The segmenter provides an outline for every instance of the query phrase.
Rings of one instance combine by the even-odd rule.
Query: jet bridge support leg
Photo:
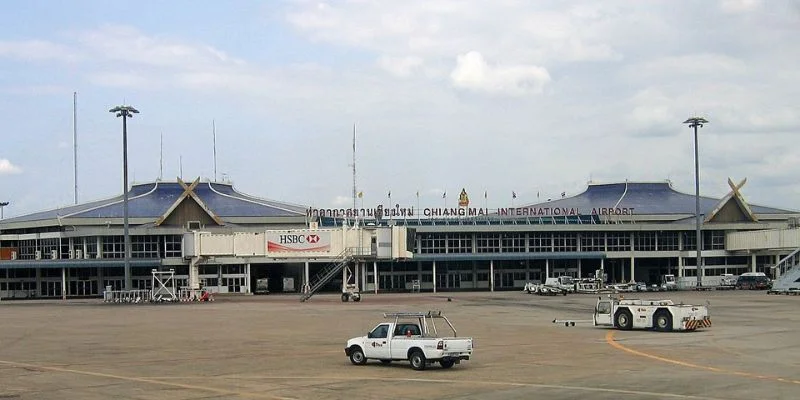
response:
[[[303,286],[302,291],[303,293],[307,293],[310,291],[310,287],[309,280],[310,282],[309,270],[309,263],[307,260],[304,264]]]
[[[188,284],[190,289],[195,290],[199,290],[200,288],[199,272],[199,268],[198,264],[200,259],[199,257],[193,257],[190,262],[189,269]]]

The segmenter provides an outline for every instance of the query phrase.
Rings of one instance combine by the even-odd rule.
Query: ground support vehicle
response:
[[[256,295],[265,295],[269,294],[269,279],[267,278],[260,278],[262,279],[257,279],[256,283],[256,287],[253,293]]]
[[[360,292],[357,285],[351,284],[347,284],[343,289],[341,297],[342,302],[346,302],[351,299],[356,302],[360,302],[361,298]]]
[[[716,288],[716,290],[734,290],[737,281],[737,277],[732,274],[723,274],[720,278],[720,284]]]
[[[556,295],[561,294],[566,296],[569,293],[575,293],[577,286],[576,281],[571,276],[561,276],[556,278],[552,277],[546,279],[544,284],[540,284],[527,282],[523,290],[528,293],[543,295]]]
[[[744,273],[739,276],[735,284],[735,289],[750,290],[771,290],[771,280],[767,277],[765,273],[753,272],[747,272],[749,273]]]
[[[662,290],[670,291],[674,291],[678,289],[677,283],[675,275],[671,274],[661,275],[661,284],[660,286]]]
[[[469,337],[458,337],[455,329],[448,319],[439,311],[409,312],[385,313],[383,317],[391,321],[379,324],[364,336],[352,338],[348,340],[344,349],[352,364],[359,365],[366,364],[369,359],[376,359],[385,364],[401,360],[408,360],[412,368],[416,370],[423,370],[433,363],[438,362],[442,368],[449,368],[465,360],[469,360],[473,351],[473,339]],[[452,331],[453,336],[447,337],[438,335],[436,324],[436,320],[445,322]]]
[[[558,287],[544,284],[540,284],[529,282],[524,286],[523,291],[529,294],[545,295],[549,295],[554,296],[560,294],[566,296],[568,292],[568,290]]]
[[[616,298],[610,296],[604,300],[601,296],[597,302],[593,316],[593,326],[611,326],[615,328],[624,330],[639,329],[652,329],[658,331],[693,331],[697,329],[711,327],[711,322],[708,307],[701,305],[676,304],[670,300],[649,300]]]

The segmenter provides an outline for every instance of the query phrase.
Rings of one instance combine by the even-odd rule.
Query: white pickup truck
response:
[[[469,360],[473,350],[473,340],[469,337],[458,337],[455,329],[448,319],[439,311],[430,311],[426,313],[418,312],[384,313],[384,317],[392,321],[380,323],[365,336],[357,337],[348,340],[345,349],[345,353],[354,365],[363,365],[370,359],[376,359],[386,364],[399,360],[408,360],[412,368],[416,370],[424,370],[429,365],[437,361],[443,368],[449,368],[463,360]],[[452,337],[442,337],[437,333],[436,320],[444,321],[454,333]]]

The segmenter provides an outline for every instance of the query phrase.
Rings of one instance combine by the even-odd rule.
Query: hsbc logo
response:
[[[279,244],[300,244],[307,243],[312,244],[319,243],[320,239],[319,235],[313,234],[308,235],[288,234],[279,235]]]

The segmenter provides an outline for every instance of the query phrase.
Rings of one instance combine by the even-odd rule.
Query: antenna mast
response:
[[[216,150],[216,133],[215,122],[212,118],[213,143],[213,152],[214,174],[214,182],[218,181],[217,180],[217,171]]]
[[[355,210],[357,207],[356,203],[357,199],[356,175],[356,157],[355,159],[356,153],[356,124],[354,124],[353,129],[353,159],[352,163],[353,185],[353,209]]]
[[[73,92],[73,143],[74,147],[73,151],[74,163],[74,200],[75,204],[78,204],[78,183],[77,160],[77,92]]]
[[[159,181],[163,180],[163,132],[161,132],[160,139],[160,164]]]

